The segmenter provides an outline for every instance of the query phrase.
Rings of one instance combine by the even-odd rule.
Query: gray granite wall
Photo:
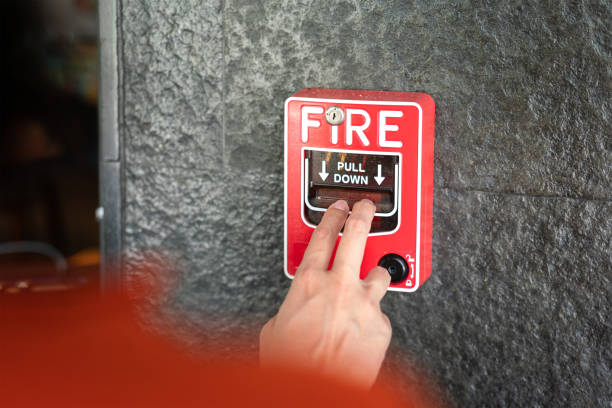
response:
[[[138,274],[134,266],[148,249],[170,257],[181,274],[177,289],[168,295],[163,308],[206,339],[220,339],[231,329],[239,329],[255,349],[254,330],[275,313],[290,284],[282,273],[282,120],[284,99],[304,87],[425,91],[436,100],[435,184],[432,278],[415,294],[388,293],[382,304],[393,325],[394,334],[388,366],[406,358],[428,369],[457,406],[612,406],[612,165],[611,100],[612,4],[608,1],[427,1],[183,0],[118,0],[118,18],[123,200],[123,239],[128,261],[128,279]]]

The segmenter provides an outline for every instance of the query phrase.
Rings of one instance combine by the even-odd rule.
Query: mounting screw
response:
[[[336,106],[331,106],[326,110],[325,115],[326,119],[329,124],[335,126],[339,125],[343,122],[345,117],[344,113],[342,109]]]

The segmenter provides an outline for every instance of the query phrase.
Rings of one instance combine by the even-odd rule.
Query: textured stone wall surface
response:
[[[119,21],[124,207],[124,235],[128,279],[140,274],[135,266],[149,249],[171,258],[180,277],[162,305],[166,317],[179,319],[197,334],[192,341],[219,340],[237,328],[254,350],[257,346],[256,329],[277,310],[291,282],[282,273],[283,173],[283,102],[291,94],[305,87],[424,91],[436,100],[435,182],[432,277],[415,294],[389,293],[382,302],[395,330],[387,365],[409,360],[431,372],[455,406],[541,406],[612,407],[612,35],[612,4],[608,1],[454,1],[164,0],[118,0]]]

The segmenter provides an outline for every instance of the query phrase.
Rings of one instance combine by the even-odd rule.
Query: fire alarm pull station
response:
[[[428,94],[420,93],[322,89],[303,89],[286,100],[285,107],[285,217],[284,234],[285,272],[290,279],[295,275],[312,233],[328,206],[340,199],[346,200],[350,206],[365,197],[377,205],[365,251],[360,276],[362,280],[375,265],[387,267],[392,279],[389,290],[411,292],[416,290],[431,274],[431,245],[432,223],[434,134],[434,101]]]

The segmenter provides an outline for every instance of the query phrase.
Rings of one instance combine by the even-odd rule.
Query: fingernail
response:
[[[331,207],[344,211],[348,211],[349,209],[348,203],[344,200],[338,200],[331,205]]]
[[[375,207],[375,205],[371,200],[367,199],[362,199],[361,201],[369,204],[374,207]]]

